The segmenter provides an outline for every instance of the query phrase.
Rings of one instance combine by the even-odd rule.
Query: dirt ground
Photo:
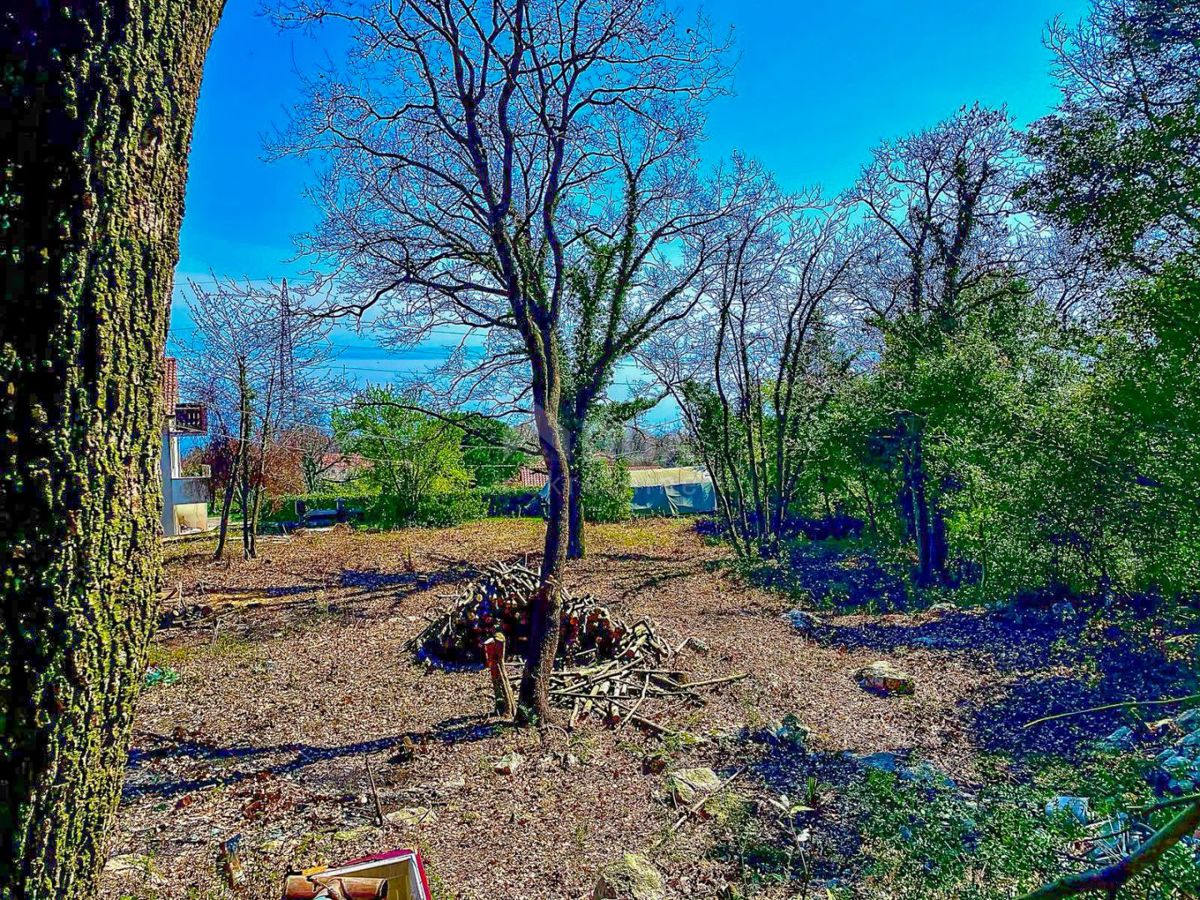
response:
[[[490,686],[484,671],[445,671],[418,663],[404,646],[476,568],[494,559],[516,559],[540,546],[541,522],[492,520],[451,529],[372,534],[336,530],[261,540],[261,559],[212,562],[209,538],[168,545],[164,626],[156,636],[151,662],[179,676],[145,690],[138,712],[125,792],[104,881],[104,897],[227,897],[216,855],[220,842],[239,834],[250,897],[276,897],[284,871],[404,846],[421,847],[439,898],[577,898],[589,895],[600,867],[624,852],[645,852],[662,868],[672,897],[718,896],[729,869],[711,854],[713,823],[689,819],[675,834],[663,831],[680,815],[663,797],[663,775],[648,772],[643,758],[667,748],[671,766],[711,765],[727,776],[744,762],[719,739],[793,715],[811,730],[810,746],[827,753],[892,751],[917,754],[963,782],[974,777],[982,710],[1048,659],[1012,657],[954,640],[956,626],[936,624],[946,613],[841,617],[837,639],[801,635],[784,617],[786,597],[748,586],[724,564],[728,551],[708,543],[681,520],[592,527],[589,558],[570,567],[569,587],[593,592],[617,615],[651,618],[672,647],[691,636],[708,648],[681,653],[679,664],[700,677],[748,673],[748,678],[712,689],[702,707],[680,706],[655,713],[665,725],[707,739],[694,745],[588,719],[572,730],[515,731],[490,720]],[[879,697],[858,687],[855,670],[881,657],[897,662],[917,680],[913,697]],[[368,764],[384,811],[418,808],[417,823],[376,826]],[[170,622],[181,605],[210,605],[214,613],[197,621]],[[526,758],[514,775],[496,774],[495,760],[514,749]],[[742,776],[751,791],[756,773]]]

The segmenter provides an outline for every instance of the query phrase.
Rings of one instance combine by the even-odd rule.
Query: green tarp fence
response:
[[[634,469],[629,472],[633,495],[631,506],[634,515],[682,516],[703,514],[715,511],[715,494],[712,482],[705,469],[698,467],[673,467],[671,468]],[[543,504],[550,493],[548,483],[538,492]]]
[[[704,469],[696,467],[678,467],[654,469],[636,469],[629,472],[633,491],[632,508],[635,515],[654,515],[677,516],[704,514],[715,511],[715,494],[711,480]]]

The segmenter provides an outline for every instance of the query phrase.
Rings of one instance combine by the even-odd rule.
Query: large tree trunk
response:
[[[186,162],[204,58],[221,10],[221,0],[79,0],[71,4],[21,1],[6,4],[0,22],[0,329],[0,434],[0,544],[5,560],[1,576],[0,687],[4,694],[0,728],[0,894],[26,900],[92,898],[125,768],[130,728],[156,605],[160,568],[159,446],[162,424],[160,372],[186,180]]]
[[[923,457],[923,435],[918,431],[912,436],[910,449],[906,452],[904,467],[906,501],[903,505],[909,521],[909,528],[916,546],[918,561],[917,583],[923,587],[929,587],[944,580],[948,555],[944,519],[939,509],[929,496],[928,478]]]

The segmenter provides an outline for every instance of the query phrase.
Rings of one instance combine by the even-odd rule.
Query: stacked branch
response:
[[[496,562],[487,567],[481,577],[470,584],[412,643],[421,656],[451,663],[476,664],[483,660],[486,642],[499,634],[504,635],[510,653],[524,656],[528,643],[531,604],[539,586],[539,574],[525,565]],[[562,588],[561,625],[558,657],[572,663],[615,659],[660,661],[669,649],[655,634],[650,624],[643,619],[631,627],[612,614],[590,594],[575,595]]]
[[[617,659],[591,665],[555,671],[551,677],[550,695],[555,702],[572,708],[571,726],[590,714],[600,715],[608,724],[617,725],[631,722],[659,734],[672,732],[649,715],[647,705],[657,701],[661,707],[664,701],[700,704],[704,701],[697,689],[740,680],[746,677],[745,673],[715,678],[695,679],[686,671],[667,665],[649,663],[642,657],[636,655],[630,659]]]

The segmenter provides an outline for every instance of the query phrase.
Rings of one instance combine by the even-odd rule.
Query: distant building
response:
[[[359,477],[369,467],[369,463],[359,453],[344,454],[340,452],[323,453],[319,461],[321,480],[333,484],[346,484]]]
[[[179,402],[177,362],[174,358],[165,357],[163,369],[163,414],[161,464],[163,505],[162,514],[163,535],[168,536],[207,530],[209,501],[211,497],[208,473],[198,477],[182,477],[178,440],[180,436],[199,436],[207,433],[207,409],[201,404]]]

